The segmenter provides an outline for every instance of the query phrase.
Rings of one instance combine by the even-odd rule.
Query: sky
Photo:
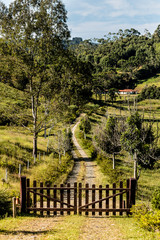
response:
[[[67,11],[68,21],[67,21],[69,29],[71,33],[71,37],[82,37],[84,41],[86,39],[102,38],[110,32],[113,33],[117,33],[119,29],[123,30],[133,28],[137,30],[143,35],[146,28],[152,35],[160,23],[160,0],[61,0],[64,4]],[[13,1],[11,0],[1,0],[7,5]]]

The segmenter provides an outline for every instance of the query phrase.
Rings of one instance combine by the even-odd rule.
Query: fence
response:
[[[33,187],[30,186],[30,180],[23,176],[21,179],[21,213],[31,213],[50,216],[51,215],[58,215],[56,214],[64,215],[65,211],[68,215],[72,212],[75,214],[82,214],[84,211],[86,216],[91,212],[92,215],[102,215],[103,211],[108,216],[111,212],[115,216],[117,212],[122,216],[124,212],[128,214],[130,213],[130,208],[135,204],[136,188],[136,179],[128,179],[125,183],[121,181],[118,185],[114,183],[110,188],[108,184],[103,188],[101,184],[97,188],[94,183],[91,187],[87,183],[84,187],[81,182],[80,184],[74,183],[74,186],[70,186],[69,183],[65,185],[61,184],[60,186],[55,185],[52,187],[46,186],[41,182],[39,187],[36,181],[33,181]]]

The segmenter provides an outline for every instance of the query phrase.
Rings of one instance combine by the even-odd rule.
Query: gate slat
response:
[[[95,184],[93,184],[92,187],[92,202],[96,201],[95,200]],[[93,204],[92,207],[92,209],[95,209],[95,204]],[[92,215],[95,215],[95,211],[94,212],[93,210]]]
[[[116,196],[114,196],[113,199],[113,209],[116,209]],[[116,193],[116,183],[113,183],[113,187],[114,191],[113,189],[113,195],[117,194]],[[116,212],[114,210],[113,215],[116,215]]]
[[[85,204],[88,204],[89,202],[89,192],[88,187],[89,189],[89,184],[86,184],[85,198]],[[88,215],[88,212],[86,210],[85,215]],[[88,209],[88,206],[86,206],[86,209]]]
[[[127,208],[130,208],[129,195],[129,190],[126,194],[126,198]],[[129,188],[129,179],[127,179],[127,188]],[[127,216],[129,213],[130,212],[127,212]]]
[[[50,189],[47,189],[47,198],[48,196],[47,201],[47,208],[50,208]],[[50,216],[50,211],[47,211],[47,216]],[[48,188],[50,187],[48,186],[47,186]]]
[[[101,188],[102,190],[102,185],[99,185],[100,190],[99,191],[99,200],[103,199],[102,198],[102,192]],[[100,201],[99,204],[99,209],[101,210],[102,208],[102,201]],[[99,215],[102,215],[102,213],[100,210]]]
[[[77,183],[74,183],[74,214],[77,214]]]
[[[33,205],[35,209],[37,206],[37,195],[36,194],[37,190],[35,189],[32,191],[34,192],[33,195]],[[36,189],[37,183],[34,179],[33,184],[33,189],[35,187]],[[34,214],[38,213],[36,212],[38,211],[34,210]]]
[[[119,197],[119,206],[121,210],[123,206],[123,195],[122,193]],[[122,190],[119,191],[122,192],[123,192],[123,182],[121,180],[120,183],[120,188],[122,188]],[[123,212],[120,212],[120,216],[124,215],[123,214]]]
[[[63,188],[63,184],[62,184],[59,186],[63,189],[60,190],[60,199],[61,203],[60,204],[60,208],[63,209],[63,200],[64,196],[63,195],[64,191]],[[60,211],[60,215],[63,215],[65,213],[62,211]]]
[[[82,205],[82,183],[79,183],[79,212],[80,216],[82,213],[80,209],[80,208]]]
[[[27,213],[30,213],[30,209],[29,211],[28,209],[30,206],[30,192],[27,190]],[[31,187],[30,186],[30,179],[27,179],[27,188]]]
[[[109,190],[107,190],[109,187],[109,185],[106,185],[106,197],[109,197]],[[109,199],[106,199],[106,209],[109,209]],[[106,212],[106,215],[109,215],[109,212]]]
[[[67,188],[67,203],[69,204],[68,207],[70,204],[70,197],[71,199],[70,188],[69,190],[70,186],[70,183],[68,183],[67,186],[68,190]],[[67,211],[67,215],[70,215],[70,211]]]
[[[40,189],[40,194],[42,194],[40,197],[40,208],[43,208],[43,186],[43,182],[40,182],[40,186],[42,189]],[[41,210],[40,213],[41,216],[43,216],[43,210]]]
[[[57,185],[54,185],[55,190],[54,188],[53,193],[54,194],[53,197],[55,200],[57,197],[57,188],[56,190]],[[54,208],[57,208],[57,201],[54,201]],[[57,215],[57,211],[54,211],[54,215]]]

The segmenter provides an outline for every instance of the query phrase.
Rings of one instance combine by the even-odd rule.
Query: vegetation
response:
[[[8,190],[2,190],[1,188],[0,193],[0,216],[1,218],[6,216],[10,214],[11,214],[11,207],[10,196],[9,192],[6,191]]]
[[[102,39],[79,41],[79,43],[69,45],[69,38],[70,34],[66,23],[67,17],[65,6],[58,0],[31,1],[15,0],[8,8],[0,1],[0,94],[0,174],[1,178],[0,187],[0,217],[10,214],[10,200],[12,196],[19,196],[19,178],[22,173],[33,180],[42,181],[47,185],[64,182],[72,168],[74,163],[71,154],[72,147],[70,125],[82,112],[79,128],[75,133],[80,143],[85,149],[87,155],[97,162],[106,178],[107,183],[117,182],[133,176],[138,180],[137,202],[145,201],[145,205],[137,205],[133,210],[133,214],[143,228],[155,232],[159,232],[160,204],[159,184],[160,170],[160,144],[159,135],[160,109],[159,105],[160,90],[159,79],[160,59],[160,25],[155,31],[153,35],[147,32],[143,36],[135,29],[120,30],[116,33],[110,33]],[[84,228],[86,219],[71,216],[66,218],[69,224],[61,225],[62,232],[57,227],[55,239],[59,237],[59,233],[63,233],[63,239],[68,239],[68,232],[74,235],[73,239],[77,239],[80,235],[80,227]],[[117,89],[130,88],[135,88],[141,91],[138,96],[131,95],[121,96],[117,95]],[[129,221],[122,219],[114,219],[113,221],[123,233],[123,222],[130,227]],[[85,176],[85,162],[81,162],[82,171],[79,175],[79,180],[83,180]],[[146,237],[155,236],[150,233],[139,230]],[[74,221],[77,229],[73,233],[72,226]],[[55,235],[50,231],[51,238]],[[4,230],[2,225],[2,232],[11,230]],[[136,224],[132,218],[132,224]],[[128,237],[127,232],[123,235]],[[149,202],[149,208],[146,203]]]
[[[152,86],[146,87],[141,91],[141,92],[138,97],[138,101],[141,101],[145,99],[160,99],[160,87],[156,87],[155,85],[150,85]]]
[[[93,77],[94,81],[93,82],[94,91],[97,93],[101,92],[107,89],[117,88],[120,89],[129,88],[133,88],[141,81],[147,78],[155,75],[159,70],[159,34],[157,34],[159,27],[159,25],[152,36],[147,30],[144,35],[143,35],[134,28],[122,30],[121,28],[117,33],[110,33],[102,39],[94,39],[94,42],[90,40],[86,40],[74,46],[74,50],[79,58],[88,63],[89,62],[94,66]],[[73,50],[73,45],[71,47]]]

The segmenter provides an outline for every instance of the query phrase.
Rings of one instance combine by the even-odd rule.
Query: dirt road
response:
[[[72,139],[73,143],[78,151],[81,157],[77,157],[77,156],[74,150],[72,153],[75,161],[75,164],[73,170],[69,176],[67,180],[67,183],[71,183],[72,184],[77,181],[78,176],[80,171],[81,164],[80,164],[83,160],[85,167],[85,182],[90,184],[90,185],[95,183],[95,163],[90,159],[88,157],[84,150],[82,149],[77,140],[75,136],[75,131],[78,126],[80,122],[80,120],[78,120],[76,124],[73,126],[72,131],[73,136]]]

